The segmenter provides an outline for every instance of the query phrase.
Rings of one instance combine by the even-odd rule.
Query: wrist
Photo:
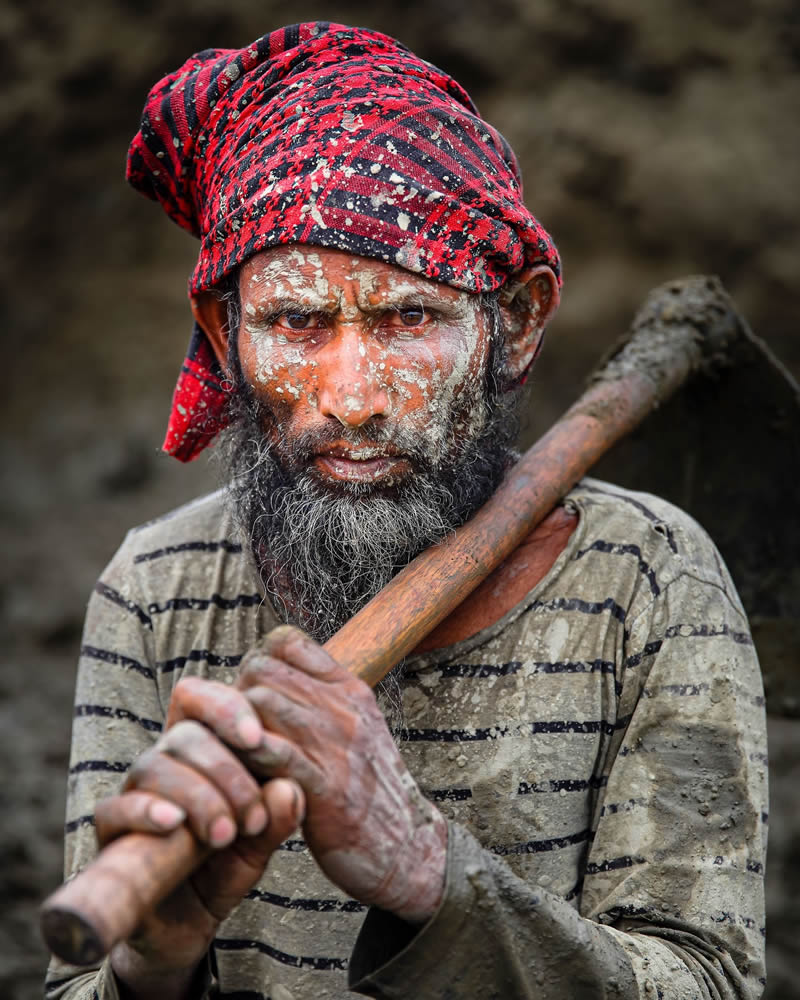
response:
[[[440,905],[444,892],[446,878],[448,831],[447,821],[435,807],[431,806],[431,814],[425,823],[416,826],[413,836],[408,839],[398,852],[396,864],[382,887],[380,907],[409,923],[419,925],[426,923],[434,914]]]
[[[110,956],[110,964],[118,984],[121,1000],[149,1000],[156,995],[162,1000],[194,1000],[205,994],[205,981],[207,977],[207,963],[205,954],[193,962],[180,966],[166,965],[144,955],[124,941],[115,947]]]

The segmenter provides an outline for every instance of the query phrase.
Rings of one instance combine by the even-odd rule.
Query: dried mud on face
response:
[[[205,460],[185,468],[158,454],[170,395],[190,330],[185,281],[195,261],[195,243],[123,184],[124,157],[149,86],[193,52],[212,46],[240,46],[278,25],[319,17],[383,29],[458,77],[520,155],[528,203],[558,242],[565,266],[563,304],[533,375],[530,439],[568,406],[594,362],[625,328],[649,288],[682,274],[718,273],[751,324],[797,377],[800,372],[800,286],[799,107],[800,20],[794,0],[635,2],[631,0],[501,0],[490,5],[468,0],[405,5],[307,2],[152,3],[90,0],[79,12],[50,0],[8,0],[0,22],[4,75],[0,122],[4,177],[5,288],[0,302],[5,358],[0,609],[5,654],[0,675],[0,899],[0,998],[23,1000],[41,996],[45,957],[36,926],[37,903],[60,881],[62,828],[74,669],[86,596],[125,530],[215,485],[216,472]],[[799,997],[800,863],[800,722],[772,719],[768,998]],[[742,456],[742,475],[757,474],[758,456]]]

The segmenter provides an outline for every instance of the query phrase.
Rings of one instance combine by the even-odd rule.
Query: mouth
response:
[[[411,464],[408,458],[387,445],[382,446],[336,447],[314,455],[313,464],[317,472],[325,479],[339,482],[368,483],[387,485],[411,473]]]

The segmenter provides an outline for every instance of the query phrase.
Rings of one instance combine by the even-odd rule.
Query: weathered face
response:
[[[331,486],[348,484],[379,487],[400,482],[414,474],[408,455],[393,441],[417,439],[433,463],[448,450],[447,436],[471,437],[485,420],[484,389],[491,331],[480,298],[384,263],[330,249],[283,246],[257,254],[240,271],[242,322],[237,340],[242,373],[256,397],[275,418],[263,429],[280,452],[289,453],[297,439],[320,440],[308,457],[315,477]]]
[[[420,552],[464,523],[493,493],[513,459],[520,393],[505,390],[531,363],[545,323],[559,301],[555,277],[545,264],[526,269],[493,300],[472,295],[383,263],[331,249],[289,245],[260,253],[240,267],[241,319],[234,342],[229,344],[226,303],[209,291],[193,301],[194,314],[233,381],[229,427],[223,442],[230,498],[243,534],[249,541],[263,584],[278,613],[324,641]]]

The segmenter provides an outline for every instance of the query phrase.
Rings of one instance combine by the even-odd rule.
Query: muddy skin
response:
[[[359,324],[363,334],[354,343],[347,389],[341,405],[343,423],[356,424],[365,405],[378,405],[383,416],[404,405],[425,408],[424,421],[416,423],[435,449],[443,450],[445,421],[462,394],[469,396],[480,385],[487,349],[486,332],[481,333],[479,299],[400,272],[393,274],[378,291],[379,268],[350,258],[340,280],[356,289],[353,303],[343,307],[342,287],[333,288],[324,276],[319,252],[294,247],[288,254],[278,253],[266,264],[260,254],[258,266],[247,264],[242,273],[244,320],[243,334],[255,349],[255,382],[272,395],[304,398],[314,408],[319,408],[320,377],[318,353],[322,342],[322,331],[299,339],[298,332],[268,322],[271,316],[291,310],[308,317],[325,316],[347,328]],[[435,357],[424,338],[415,338],[414,327],[394,323],[390,336],[366,338],[367,330],[373,330],[382,313],[432,309],[445,320],[446,328],[460,331],[447,342],[445,364]],[[457,428],[460,432],[476,432],[486,415],[478,406],[469,415],[470,426]],[[391,374],[393,401],[389,399],[388,379]],[[369,395],[381,397],[370,404]]]

